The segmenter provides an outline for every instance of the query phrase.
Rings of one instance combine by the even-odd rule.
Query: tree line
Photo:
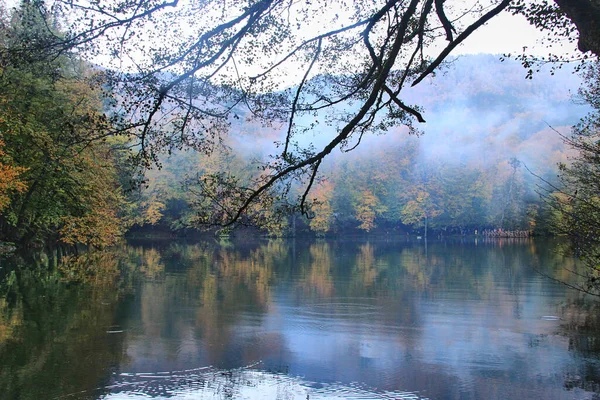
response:
[[[265,234],[276,236],[300,234],[323,236],[342,235],[350,233],[426,234],[442,235],[473,234],[488,229],[520,230],[538,234],[548,234],[550,230],[551,210],[536,191],[538,181],[517,158],[498,153],[493,159],[478,159],[453,162],[441,158],[431,159],[424,156],[419,138],[395,136],[384,145],[334,158],[323,167],[325,177],[319,180],[311,193],[313,205],[308,217],[293,212],[281,218],[272,218],[275,210],[263,209],[264,218],[260,226]],[[164,160],[162,169],[151,171],[147,176],[147,189],[141,192],[141,204],[146,223],[164,231],[198,227],[198,210],[204,208],[196,189],[201,183],[204,175],[214,169],[225,170],[236,176],[253,173],[244,169],[252,156],[242,153],[214,156],[210,159],[191,153],[180,153]],[[558,169],[546,164],[545,176],[549,178]]]
[[[95,6],[72,19],[72,25],[60,19],[61,12],[84,10],[77,2],[53,9],[38,1],[25,1],[13,12],[2,11],[0,122],[2,129],[0,156],[0,230],[2,239],[24,243],[58,242],[108,246],[133,225],[164,223],[171,229],[192,228],[207,225],[257,224],[276,236],[297,225],[320,235],[350,230],[370,232],[378,227],[389,230],[413,228],[443,231],[494,228],[530,230],[556,218],[557,206],[535,197],[519,159],[496,160],[490,165],[446,165],[420,159],[413,141],[384,150],[373,159],[336,161],[337,166],[325,161],[334,148],[353,149],[366,137],[406,124],[411,132],[418,132],[412,121],[424,121],[423,111],[399,98],[403,86],[416,85],[438,68],[449,52],[486,21],[508,7],[531,18],[532,23],[552,28],[540,9],[500,1],[491,8],[477,8],[474,21],[450,22],[448,15],[457,10],[442,2],[392,1],[377,6],[361,5],[344,27],[304,41],[291,31],[290,21],[278,20],[279,12],[292,6],[276,1],[248,2],[237,17],[224,14],[215,27],[199,27],[200,38],[188,47],[152,48],[155,57],[132,72],[100,68],[84,61],[79,51],[100,52],[94,40],[110,36],[108,46],[118,56],[137,49],[134,38],[142,32],[142,23],[158,24],[150,16],[174,5],[150,2],[136,5]],[[219,71],[232,67],[238,53],[249,67],[275,43],[306,62],[305,74],[294,87],[279,91],[273,76],[264,78],[289,59],[276,61],[261,75],[232,78],[219,75]],[[259,128],[276,120],[284,126],[285,139],[274,147],[271,159],[232,148],[226,140],[233,122],[240,115]],[[303,132],[332,126],[335,134],[322,144],[299,141]],[[166,154],[189,154],[192,170],[166,165],[156,170]],[[442,35],[449,44],[436,58],[428,59],[421,52],[427,43]],[[169,174],[188,177],[181,186],[173,185]],[[409,60],[397,58],[403,46],[411,50]],[[311,23],[303,13],[297,19],[298,26]],[[119,39],[106,33],[121,27]],[[348,64],[349,57],[361,55],[356,64]],[[144,168],[155,167],[144,176]]]

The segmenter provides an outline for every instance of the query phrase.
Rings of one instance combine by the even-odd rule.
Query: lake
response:
[[[554,280],[571,281],[578,266],[574,260],[560,255],[556,242],[517,239],[427,241],[403,238],[327,240],[133,241],[108,251],[61,258],[39,255],[2,260],[2,296],[0,300],[0,399],[350,399],[600,399],[600,302]]]

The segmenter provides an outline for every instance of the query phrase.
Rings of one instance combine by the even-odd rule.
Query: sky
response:
[[[453,51],[454,55],[466,54],[490,53],[490,54],[521,53],[524,46],[527,46],[530,53],[537,55],[546,55],[549,51],[543,46],[539,45],[539,41],[545,35],[533,27],[521,16],[514,16],[508,12],[504,12],[494,18],[484,26],[480,28],[463,43],[463,44]],[[19,0],[4,0],[6,8],[9,9],[19,4]],[[565,44],[564,49],[565,52],[573,52],[576,48],[575,44]],[[552,51],[557,52],[557,47],[555,46]]]
[[[536,46],[537,41],[543,37],[542,33],[533,27],[523,18],[519,16],[514,16],[507,13],[503,13],[493,19],[470,36],[460,47],[456,49],[454,54],[471,54],[486,53],[497,54],[521,52],[524,45],[531,48]]]
[[[468,54],[489,53],[493,54],[518,53],[522,52],[523,46],[527,46],[529,51],[533,54],[538,55],[547,55],[548,50],[538,42],[546,35],[529,24],[523,16],[514,16],[508,13],[504,12],[491,20],[484,26],[480,28],[468,38],[465,41],[453,54]],[[572,52],[576,50],[576,45],[565,42],[562,47],[563,52]],[[554,52],[558,51],[556,46],[552,48]]]

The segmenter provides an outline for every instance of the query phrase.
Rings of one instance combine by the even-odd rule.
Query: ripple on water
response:
[[[210,367],[205,367],[181,371],[165,372],[123,373],[114,375],[112,384],[98,390],[106,394],[105,399],[122,399],[142,397],[162,398],[207,399],[267,399],[271,398],[304,399],[402,399],[410,400],[427,399],[416,393],[399,391],[381,391],[356,382],[346,384],[339,382],[326,384],[307,381],[301,378],[259,370],[255,364],[248,367],[230,370],[223,370]]]
[[[299,310],[300,314],[315,316],[332,317],[353,317],[368,316],[376,314],[380,312],[381,306],[369,304],[353,302],[330,302],[326,303],[318,303],[306,304]]]
[[[561,318],[557,316],[549,315],[545,315],[547,316],[543,316],[539,319],[546,321],[556,321],[561,320]]]

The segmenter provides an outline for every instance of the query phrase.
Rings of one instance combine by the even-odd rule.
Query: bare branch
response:
[[[368,98],[359,111],[330,143],[324,147],[322,151],[296,164],[283,169],[275,174],[265,183],[249,196],[234,216],[233,219],[225,225],[228,226],[236,222],[252,203],[264,192],[272,186],[276,182],[292,172],[309,165],[311,165],[321,160],[327,155],[344,140],[346,139],[375,103],[386,80],[394,64],[403,43],[409,21],[415,10],[419,0],[411,0],[411,1],[399,25],[396,37],[388,55],[386,62],[383,64],[373,88]]]
[[[511,0],[503,0],[503,1],[464,30],[454,41],[449,44],[417,79],[411,84],[414,86],[421,82],[424,78],[433,72],[451,52],[455,48],[476,30],[502,11],[510,4]]]
[[[453,32],[455,32],[454,28],[446,16],[443,8],[443,4],[446,0],[435,0],[436,11],[438,18],[442,25],[444,29],[446,34],[446,38],[449,42],[453,42]]]
[[[420,123],[424,123],[426,122],[422,116],[418,111],[406,105],[401,101],[397,98],[396,94],[386,85],[384,85],[384,89],[386,93],[390,96],[391,100],[399,107],[403,110],[415,116]]]
[[[318,160],[314,165],[312,169],[312,173],[308,184],[304,191],[300,204],[300,206],[302,214],[306,215],[305,205],[306,201],[306,199],[313,185],[318,172],[318,170],[322,160]]]
[[[349,31],[357,28],[368,23],[369,19],[365,20],[359,21],[346,27],[341,28],[327,32],[304,41],[287,54],[280,60],[276,62],[267,69],[257,75],[250,77],[251,80],[256,80],[265,76],[284,63],[297,53],[300,50],[309,44],[329,37],[337,35],[341,33]]]
[[[289,119],[288,128],[286,135],[285,144],[282,156],[283,159],[286,159],[288,155],[288,148],[291,137],[294,119],[297,110],[296,109],[301,92],[304,85],[311,71],[321,52],[322,39],[319,39],[317,43],[317,48],[311,62],[302,79],[296,91],[296,94],[292,104],[291,110],[291,114]]]

